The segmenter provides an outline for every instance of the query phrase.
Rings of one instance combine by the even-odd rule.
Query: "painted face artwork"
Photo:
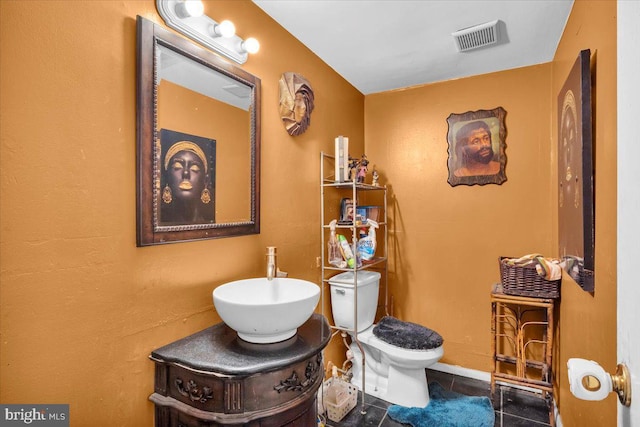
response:
[[[167,171],[167,181],[176,199],[183,199],[187,200],[196,198],[200,198],[201,193],[205,186],[206,180],[206,174],[203,161],[195,153],[188,151],[180,151],[170,159]]]
[[[301,123],[306,115],[307,108],[305,98],[302,92],[299,92],[295,94],[293,113],[294,119],[296,123]]]
[[[484,121],[474,121],[466,124],[460,128],[457,134],[458,154],[459,152],[458,162],[459,166],[454,172],[455,176],[484,176],[497,174],[500,170],[500,164],[495,159],[495,153],[492,146],[492,138],[490,129]]]
[[[479,128],[471,131],[467,139],[467,142],[464,148],[467,157],[479,163],[486,164],[492,160],[494,153],[491,146],[491,136],[484,128]]]
[[[161,195],[162,202],[161,207],[161,219],[163,223],[180,224],[189,224],[213,221],[214,209],[212,204],[213,198],[209,188],[210,184],[210,167],[203,149],[195,143],[188,141],[177,141],[166,152],[163,164],[164,185]]]
[[[579,165],[576,164],[578,157],[574,155],[573,150],[578,147],[577,136],[578,138],[577,119],[577,108],[574,93],[569,89],[564,97],[560,128],[560,155],[561,164],[564,168],[560,175],[559,186],[560,184],[559,203],[561,208],[566,204],[573,204],[575,208],[579,208],[582,197],[580,192],[579,169]]]

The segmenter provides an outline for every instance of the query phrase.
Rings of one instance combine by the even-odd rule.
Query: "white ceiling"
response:
[[[573,4],[573,0],[252,0],[257,5],[362,93],[367,94],[544,63],[552,60]],[[496,45],[462,53],[458,52],[451,32],[495,20],[499,20],[500,40]]]

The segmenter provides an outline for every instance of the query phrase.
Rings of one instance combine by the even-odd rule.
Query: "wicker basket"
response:
[[[519,265],[509,265],[506,261],[512,258],[506,257],[500,257],[499,262],[503,292],[509,295],[513,295],[542,298],[551,298],[555,299],[560,297],[560,289],[561,279],[553,281],[546,280],[538,274],[534,263],[525,266]]]

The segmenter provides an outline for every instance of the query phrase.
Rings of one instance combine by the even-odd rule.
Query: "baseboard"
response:
[[[491,373],[472,369],[456,365],[451,365],[438,362],[428,368],[433,370],[463,377],[489,382],[491,381]],[[556,427],[563,427],[556,401],[554,395],[553,403],[556,422]],[[513,384],[509,384],[510,387],[536,393],[541,393],[540,390],[524,386]]]
[[[429,368],[437,371],[479,380],[489,382],[491,381],[491,373],[467,368],[456,365],[450,365],[438,362],[433,365]]]

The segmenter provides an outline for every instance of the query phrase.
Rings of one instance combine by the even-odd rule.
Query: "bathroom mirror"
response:
[[[590,50],[586,49],[580,52],[558,96],[558,206],[559,252],[569,276],[585,291],[595,292],[595,199],[592,118],[592,85],[590,66]]]
[[[150,21],[137,16],[137,246],[143,246],[175,242],[255,234],[259,233],[260,201],[260,79],[190,41]]]

